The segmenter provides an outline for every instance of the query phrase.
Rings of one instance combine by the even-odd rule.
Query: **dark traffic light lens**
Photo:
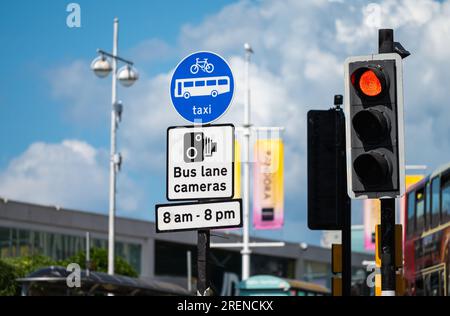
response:
[[[370,98],[374,98],[378,97],[383,94],[383,93],[386,88],[386,80],[384,75],[380,66],[373,65],[366,67],[360,68],[353,72],[351,76],[351,82],[354,87],[359,93],[362,96]]]
[[[390,169],[389,164],[387,160],[384,156],[377,152],[370,152],[361,155],[356,158],[353,165],[355,171],[358,177],[363,185],[374,186],[381,185],[385,183],[390,173]]]
[[[358,112],[352,119],[353,126],[359,138],[364,142],[371,143],[371,144],[380,142],[385,138],[389,131],[390,125],[388,120],[382,112],[375,110],[368,109]]]

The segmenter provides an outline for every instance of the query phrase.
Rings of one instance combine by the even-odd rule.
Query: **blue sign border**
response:
[[[234,77],[233,71],[226,59],[221,56],[221,55],[214,52],[205,50],[200,50],[202,51],[197,51],[190,54],[183,58],[177,65],[173,71],[170,80],[169,89],[169,93],[172,106],[179,115],[186,121],[192,124],[197,125],[205,125],[210,124],[216,121],[222,117],[228,110],[232,104],[234,99],[236,84]],[[229,103],[224,111],[220,115],[215,118],[211,120],[206,121],[202,120],[196,121],[192,121],[188,119],[179,112],[173,101],[172,91],[174,88],[172,84],[174,80],[174,76],[177,70],[182,63],[194,55],[201,53],[206,53],[215,55],[223,61],[229,69],[232,77],[233,84],[233,88],[231,92],[231,95]]]

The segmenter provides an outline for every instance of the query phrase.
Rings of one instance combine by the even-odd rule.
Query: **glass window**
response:
[[[207,80],[207,86],[215,86],[217,84],[216,80]]]
[[[443,178],[442,183],[442,188],[441,192],[442,200],[442,217],[447,221],[450,217],[450,173]]]
[[[305,271],[304,278],[306,281],[322,285],[328,288],[331,288],[331,276],[332,278],[331,269],[331,265],[323,262],[305,261]]]
[[[416,230],[419,232],[423,230],[424,228],[424,219],[425,203],[424,188],[423,188],[421,189],[420,189],[415,192],[416,202]]]
[[[186,81],[188,82],[184,82],[184,87],[193,87],[193,82],[191,81]]]
[[[205,81],[203,80],[201,81],[196,81],[195,84],[196,87],[201,86],[205,86]]]
[[[155,275],[160,276],[181,276],[183,277],[187,275],[187,251],[191,251],[192,272],[192,276],[196,277],[197,273],[196,262],[197,258],[196,257],[197,252],[195,247],[193,246],[176,243],[167,242],[155,240],[155,250],[154,254],[155,266]]]
[[[431,224],[433,228],[439,224],[440,208],[440,179],[441,178],[437,177],[432,180],[431,189],[432,193],[431,206],[432,215]]]
[[[407,201],[408,218],[407,223],[407,231],[408,235],[411,235],[415,229],[415,221],[414,223],[415,217],[415,193],[413,192],[411,192],[408,194]]]
[[[441,286],[440,273],[441,272],[437,271],[432,273],[431,273],[429,277],[429,285],[428,290],[429,288],[428,296],[442,296],[443,294],[443,287]]]
[[[0,258],[8,257],[11,256],[11,243],[10,234],[11,236],[10,228],[6,228],[0,227]]]
[[[221,85],[227,85],[228,84],[228,80],[224,79],[220,79],[219,81],[218,79],[218,84]]]
[[[295,278],[295,260],[276,257],[257,254],[253,254],[251,259],[251,274],[255,275],[262,274],[266,274],[275,275],[280,277],[291,278]]]
[[[76,236],[60,234],[48,232],[33,231],[21,229],[0,227],[0,258],[9,257],[26,256],[36,254],[41,254],[50,257],[54,260],[63,260],[81,251],[85,251],[85,238],[82,236]],[[141,267],[141,245],[128,243],[116,242],[117,255],[123,257],[139,274]],[[93,239],[92,246],[94,247],[107,248],[106,240]]]

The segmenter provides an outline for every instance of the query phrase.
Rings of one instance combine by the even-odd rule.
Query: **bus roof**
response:
[[[251,277],[244,281],[240,282],[240,290],[254,290],[277,289],[284,289],[282,290],[297,289],[311,292],[322,293],[330,293],[329,289],[323,286],[317,284],[304,281],[289,279],[281,278],[276,276],[268,275],[257,275]]]
[[[413,191],[422,186],[429,180],[433,178],[450,169],[450,162],[440,166],[436,169],[430,174],[426,176],[421,180],[410,187],[408,188],[407,192],[409,192]]]
[[[444,164],[438,167],[430,176],[431,178],[435,177],[435,176],[440,174],[450,169],[450,162],[445,164]]]
[[[325,287],[321,285],[304,281],[296,280],[287,280],[291,287],[294,288],[299,289],[303,289],[309,291],[321,293],[327,293],[331,292]]]
[[[189,81],[204,80],[210,80],[227,79],[228,81],[229,77],[227,76],[217,76],[215,77],[197,77],[187,78],[177,79],[174,81],[179,82]]]

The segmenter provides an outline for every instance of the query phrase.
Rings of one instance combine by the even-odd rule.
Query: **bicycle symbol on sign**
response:
[[[196,63],[192,65],[191,64],[190,71],[193,74],[197,74],[200,68],[203,72],[209,73],[212,73],[214,69],[214,65],[212,63],[208,63],[207,58],[202,59],[204,60],[199,60],[199,58],[196,58]]]

